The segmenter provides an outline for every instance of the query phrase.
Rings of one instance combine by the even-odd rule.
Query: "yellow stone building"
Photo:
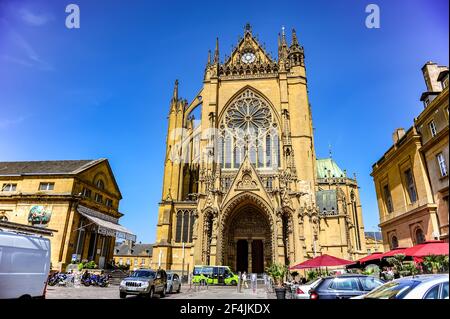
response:
[[[367,254],[369,255],[375,252],[381,252],[381,253],[385,252],[381,232],[367,232],[365,233]]]
[[[97,160],[39,161],[23,162],[0,162],[0,220],[57,230],[50,239],[51,243],[51,261],[53,269],[65,270],[65,266],[75,260],[93,260],[102,268],[113,259],[115,237],[135,240],[135,235],[118,223],[123,214],[119,212],[119,201],[123,199],[107,158]]]
[[[351,178],[331,159],[316,159],[303,49],[293,29],[290,46],[287,42],[284,29],[278,40],[278,59],[269,55],[247,25],[237,45],[222,62],[217,39],[214,54],[209,53],[202,86],[197,94],[190,102],[178,96],[178,81],[176,81],[168,117],[167,145],[161,201],[159,207],[156,242],[153,247],[154,262],[158,259],[164,269],[181,270],[184,266],[192,268],[195,264],[229,265],[236,271],[261,272],[274,261],[292,265],[323,253],[349,259],[358,259],[366,254],[363,220],[356,178]],[[199,119],[193,118],[197,112]]]
[[[403,129],[396,129],[393,135],[393,146],[373,166],[372,175],[376,189],[380,218],[380,226],[382,230],[385,250],[400,247],[408,247],[432,239],[448,239],[448,127],[449,123],[448,112],[448,68],[429,62],[422,68],[428,91],[423,94],[421,99],[424,103],[425,109],[415,120],[414,125],[405,132]]]
[[[124,266],[128,265],[131,270],[135,269],[144,268],[154,268],[158,266],[153,264],[152,253],[153,249],[152,244],[148,244],[136,243],[129,241],[125,241],[116,243],[113,259],[116,266]]]

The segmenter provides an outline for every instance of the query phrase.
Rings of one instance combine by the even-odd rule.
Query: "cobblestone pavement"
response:
[[[256,293],[253,293],[251,289],[244,289],[240,292],[238,292],[236,287],[221,286],[197,287],[192,286],[191,288],[185,285],[179,294],[171,294],[166,296],[166,299],[271,299],[275,298],[274,294],[268,293],[262,288],[257,289]],[[51,287],[47,287],[46,299],[119,299],[119,286],[113,285],[105,288],[97,287],[87,287],[83,286],[75,287],[61,287],[57,286]],[[129,296],[126,298],[138,298],[135,296]],[[155,298],[159,298],[159,296],[155,294]]]

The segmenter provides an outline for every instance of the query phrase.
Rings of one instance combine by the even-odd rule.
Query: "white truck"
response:
[[[19,298],[45,298],[46,287],[50,269],[50,240],[41,236],[36,235],[22,234],[17,232],[4,230],[0,229],[0,299]]]

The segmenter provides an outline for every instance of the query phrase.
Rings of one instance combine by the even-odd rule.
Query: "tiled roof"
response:
[[[114,255],[127,256],[127,255],[132,256],[144,256],[142,255],[152,256],[153,246],[152,244],[135,244],[131,247],[131,251],[129,245],[126,241],[122,243],[116,243],[116,245],[114,249]]]
[[[318,159],[316,160],[317,166],[317,178],[321,178],[340,177],[346,177],[345,173],[343,172],[332,158],[326,158],[324,159]]]
[[[62,174],[73,174],[78,172],[92,165],[102,161],[103,159],[97,160],[70,160],[48,161],[35,161],[13,162],[0,162],[0,176],[15,175],[39,175]]]

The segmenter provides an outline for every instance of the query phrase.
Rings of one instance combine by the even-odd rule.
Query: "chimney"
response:
[[[394,132],[392,136],[393,138],[394,145],[405,135],[405,131],[404,128],[397,128]]]
[[[429,61],[422,67],[422,70],[426,86],[427,86],[427,91],[430,92],[441,92],[442,90],[442,86],[440,82],[438,81],[438,77],[441,72],[447,69],[445,66],[438,66],[435,62]]]

